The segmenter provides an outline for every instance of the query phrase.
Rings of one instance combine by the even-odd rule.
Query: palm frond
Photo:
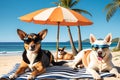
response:
[[[92,16],[92,14],[85,10],[79,9],[71,9],[79,13],[82,13],[87,14],[91,16]]]
[[[70,6],[71,8],[77,4],[79,4],[77,3],[81,0],[77,0],[73,2],[72,3]]]
[[[66,0],[66,4],[69,8],[72,0]]]
[[[112,7],[108,10],[106,17],[106,21],[107,19],[108,23],[111,18],[115,13],[118,7],[114,6]]]
[[[73,10],[78,12],[79,13],[84,13],[89,15],[92,16],[92,14],[87,11],[80,9],[72,9],[73,5],[74,7],[77,3],[78,5],[78,2],[81,0],[60,0],[57,2],[52,2],[58,6],[59,5],[66,8],[69,8]]]
[[[106,19],[108,22],[115,13],[118,9],[119,7],[120,9],[120,0],[113,0],[112,2],[107,5],[106,5],[105,9],[107,12],[106,17]]]
[[[67,8],[68,4],[67,6],[67,0],[61,0],[61,3],[63,7]]]
[[[111,3],[107,5],[106,5],[104,10],[108,10],[110,8],[115,4]]]

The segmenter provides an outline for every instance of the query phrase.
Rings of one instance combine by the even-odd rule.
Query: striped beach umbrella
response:
[[[36,24],[43,24],[54,25],[58,25],[57,40],[57,46],[56,44],[57,49],[57,53],[58,53],[59,43],[59,29],[60,25],[65,26],[84,26],[93,24],[91,21],[80,14],[70,9],[65,8],[60,6],[56,7],[47,8],[39,10],[33,12],[20,17],[20,20],[27,22],[32,22]]]
[[[47,24],[54,25],[58,25],[59,22],[59,25],[68,26],[78,26],[78,25],[82,26],[91,25],[92,23],[92,22],[80,14],[72,10],[59,6],[57,7],[47,8],[39,10],[36,11],[25,15],[20,17],[20,20],[27,22],[33,22],[37,24]]]

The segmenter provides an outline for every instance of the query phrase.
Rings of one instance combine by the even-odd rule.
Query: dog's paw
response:
[[[79,67],[73,66],[72,65],[73,70],[77,70],[78,68]]]
[[[11,79],[13,79],[17,78],[18,75],[17,75],[14,73],[8,77]]]
[[[120,74],[118,72],[116,75],[117,78],[120,78]]]
[[[83,68],[85,66],[82,64],[78,65],[77,64],[77,68]]]
[[[93,75],[93,78],[96,80],[101,80],[101,76],[99,75]]]
[[[72,63],[66,63],[62,65],[65,66],[75,69],[77,69],[76,65],[75,65]]]
[[[27,79],[28,80],[34,80],[35,77],[31,75],[29,75]]]

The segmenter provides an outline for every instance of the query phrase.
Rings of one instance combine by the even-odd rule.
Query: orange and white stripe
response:
[[[82,26],[87,25],[91,25],[92,23],[91,21],[80,14],[72,10],[59,6],[57,7],[48,8],[44,9],[38,10],[29,14],[25,15],[21,17],[20,16],[20,20],[27,22],[33,22],[37,24],[43,24],[58,25],[56,24],[60,23],[60,25],[73,26],[79,26],[77,25]]]

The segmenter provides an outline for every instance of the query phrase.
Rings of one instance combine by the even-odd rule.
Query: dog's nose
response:
[[[31,48],[35,48],[35,45],[31,45]]]
[[[101,55],[102,53],[102,51],[98,51],[98,55]]]
[[[33,45],[35,44],[31,45],[31,50],[33,51],[35,49],[35,45]]]

